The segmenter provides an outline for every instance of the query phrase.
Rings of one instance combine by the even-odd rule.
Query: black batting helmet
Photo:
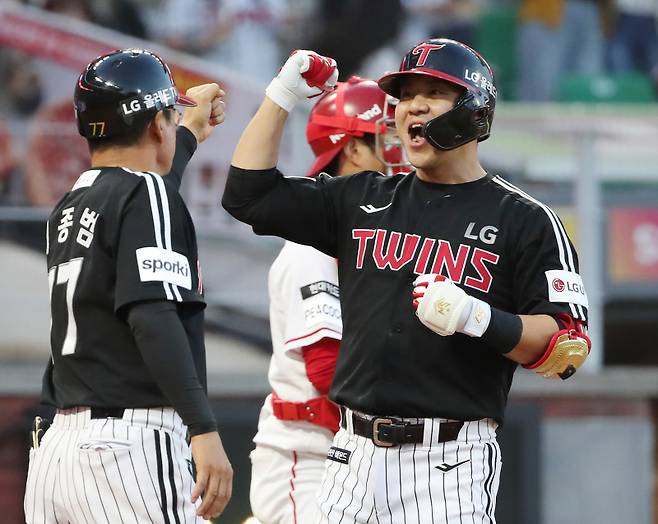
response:
[[[178,93],[168,66],[156,55],[144,49],[126,49],[115,51],[97,58],[88,65],[79,77],[74,94],[74,103],[79,134],[87,138],[101,138],[121,136],[140,123],[148,122],[158,111],[175,105],[192,106],[197,104],[191,99]]]
[[[401,82],[407,75],[422,75],[442,79],[465,89],[464,94],[458,98],[453,109],[427,122],[423,127],[424,135],[430,144],[439,149],[450,150],[476,139],[482,141],[489,137],[493,118],[497,93],[492,69],[482,56],[467,45],[451,39],[439,38],[425,41],[417,45],[406,54],[397,72],[384,75],[378,82],[381,89],[394,97],[399,98]]]

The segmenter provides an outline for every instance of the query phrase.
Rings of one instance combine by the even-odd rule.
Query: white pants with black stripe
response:
[[[190,502],[194,482],[191,472],[191,453],[185,439],[186,427],[176,412],[170,408],[126,409],[122,418],[91,419],[89,408],[75,408],[68,410],[59,410],[38,449],[31,449],[24,505],[26,523],[87,523],[142,523],[146,522],[171,524],[202,523],[202,519],[196,516],[196,506]]]
[[[351,417],[348,417],[348,428],[340,430],[335,436],[325,468],[321,489],[318,495],[322,524],[374,523],[385,524],[494,524],[496,501],[501,468],[501,453],[495,437],[496,422],[489,419],[464,423],[457,440],[438,444],[439,425],[442,419],[425,419],[424,443],[390,447],[376,447],[370,439],[352,434]],[[418,423],[424,419],[403,419],[412,423]]]

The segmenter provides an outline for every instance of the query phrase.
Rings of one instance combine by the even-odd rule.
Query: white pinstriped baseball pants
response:
[[[60,523],[83,524],[104,523],[203,523],[190,499],[194,483],[190,469],[191,453],[185,439],[186,428],[173,408],[126,409],[122,418],[91,419],[89,408],[74,408],[67,410],[59,410],[38,449],[31,449],[24,506],[27,523]]]
[[[498,490],[502,461],[499,447],[495,437],[496,422],[490,419],[464,423],[457,440],[438,444],[438,432],[441,419],[425,419],[424,443],[390,447],[376,447],[372,440],[352,434],[351,417],[347,417],[348,429],[340,429],[331,446],[350,453],[346,463],[327,459],[319,497],[322,524],[495,524],[496,495]],[[403,419],[412,423],[418,423],[423,419]]]

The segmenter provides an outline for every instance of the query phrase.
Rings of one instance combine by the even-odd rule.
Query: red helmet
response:
[[[402,149],[394,131],[394,112],[396,100],[386,94],[380,89],[375,81],[353,76],[346,82],[339,82],[336,89],[323,96],[311,111],[307,127],[307,140],[316,157],[315,161],[306,176],[315,176],[333,160],[352,137],[361,137],[365,134],[374,134],[377,139],[383,136],[384,140],[376,140],[376,155],[388,167],[407,165],[402,160]],[[389,137],[392,128],[394,139]]]

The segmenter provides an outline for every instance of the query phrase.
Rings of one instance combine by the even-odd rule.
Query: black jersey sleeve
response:
[[[162,177],[149,173],[140,173],[142,180],[128,198],[121,212],[117,243],[116,270],[115,311],[132,302],[148,300],[177,300],[180,295],[180,288],[190,290],[194,281],[193,274],[196,269],[194,260],[190,264],[189,253],[174,251],[172,245],[185,246],[184,239],[174,238],[175,235],[184,236],[179,225],[187,219],[183,216],[178,216],[181,208],[170,201],[170,196],[178,196],[171,188],[169,195]]]
[[[232,216],[252,226],[255,233],[262,235],[275,235],[294,242],[311,246],[331,256],[336,256],[337,245],[336,232],[338,227],[340,194],[341,188],[345,185],[342,179],[349,177],[333,178],[323,174],[316,178],[298,177],[285,177],[277,169],[265,170],[246,170],[231,166],[221,204]]]
[[[197,148],[197,142],[195,137],[190,130],[183,126],[179,126],[177,130],[176,139],[176,148],[170,171],[165,180],[178,190],[181,184],[184,171]]]
[[[159,301],[134,304],[129,309],[127,319],[140,352],[148,370],[162,392],[188,427],[192,436],[213,431],[218,429],[204,389],[198,376],[185,330],[178,316],[176,304],[169,302]]]
[[[514,278],[514,296],[518,314],[546,314],[555,315],[564,313],[583,321],[587,321],[587,297],[579,271],[577,253],[567,234],[563,225],[558,216],[549,208],[543,205],[534,209],[523,222],[521,241],[511,248],[516,250]]]

